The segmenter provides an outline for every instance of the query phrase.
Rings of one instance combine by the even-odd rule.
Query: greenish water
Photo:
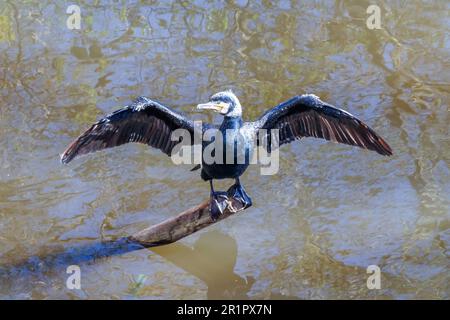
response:
[[[450,186],[449,157],[450,41],[449,4],[442,1],[380,1],[382,30],[369,30],[366,25],[368,1],[272,2],[243,0],[218,2],[186,1],[78,2],[81,9],[81,31],[66,28],[68,2],[2,1],[0,9],[0,299],[53,299],[269,298],[330,299],[358,298],[381,299],[449,298]],[[142,145],[129,145],[83,157],[66,166],[59,164],[59,155],[72,140],[100,116],[128,103],[139,95],[154,98],[192,117],[199,117],[192,108],[214,93],[230,87],[240,97],[246,120],[254,119],[267,109],[299,93],[315,93],[324,100],[357,115],[383,136],[394,149],[394,156],[389,158],[355,148],[309,139],[281,148],[280,171],[276,176],[260,176],[258,168],[252,168],[241,178],[254,203],[252,208],[176,243],[165,247],[112,253],[93,259],[105,247],[94,247],[99,241],[116,239],[168,218],[208,198],[209,188],[189,166],[174,166],[164,154]],[[66,265],[74,263],[81,267],[81,290],[66,289]],[[368,265],[378,265],[381,270],[381,290],[369,290],[366,285]],[[218,182],[218,188],[226,189],[232,181]],[[219,121],[208,114],[203,120]]]

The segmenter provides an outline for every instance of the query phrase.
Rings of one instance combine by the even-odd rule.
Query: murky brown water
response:
[[[449,4],[444,2],[400,1],[381,4],[383,30],[369,30],[366,26],[368,1],[346,1],[259,3],[243,1],[221,3],[138,1],[112,4],[80,2],[82,19],[80,32],[66,28],[68,2],[1,1],[0,11],[0,298],[296,298],[449,298],[450,187],[449,154],[450,42]],[[186,166],[175,167],[164,154],[141,145],[128,145],[78,159],[66,167],[59,163],[59,155],[68,143],[100,116],[128,103],[139,94],[154,98],[194,118],[193,106],[206,100],[211,93],[232,87],[242,101],[247,119],[255,119],[262,111],[296,94],[310,92],[357,115],[376,129],[393,147],[395,154],[391,159],[355,148],[308,139],[282,148],[280,173],[275,176],[261,176],[256,168],[250,169],[242,179],[255,204],[251,209],[185,239],[176,244],[150,250],[110,253],[97,242],[115,239],[165,219],[207,198],[210,187]],[[74,262],[82,268],[81,290],[67,290],[65,268]],[[380,291],[366,288],[368,265],[379,265],[382,273]],[[96,251],[109,257],[92,259]],[[217,185],[228,188],[230,180]]]

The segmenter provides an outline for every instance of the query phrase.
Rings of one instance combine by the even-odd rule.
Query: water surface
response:
[[[380,2],[382,30],[369,30],[366,25],[368,1],[279,1],[184,1],[81,2],[81,30],[68,30],[66,9],[72,2],[32,1],[2,1],[0,9],[0,298],[9,299],[114,299],[297,298],[301,299],[368,298],[372,299],[449,298],[450,187],[449,158],[450,41],[449,4],[444,2],[402,1]],[[67,166],[59,163],[59,153],[95,120],[144,94],[190,116],[210,121],[221,120],[213,115],[198,116],[192,107],[222,89],[233,89],[244,107],[245,119],[254,119],[268,108],[297,94],[314,93],[326,101],[357,115],[383,136],[393,148],[394,156],[389,158],[356,148],[309,139],[281,148],[280,171],[276,176],[261,176],[258,168],[252,168],[241,178],[255,205],[250,209],[167,247],[137,250],[107,248],[98,242],[114,240],[170,217],[206,199],[210,187],[186,166],[174,166],[164,154],[142,145],[128,145],[77,159]],[[67,290],[65,268],[72,263],[79,264],[82,271],[81,290]],[[382,271],[381,290],[369,290],[366,285],[368,265],[378,265]],[[232,181],[219,182],[216,187],[226,189]]]

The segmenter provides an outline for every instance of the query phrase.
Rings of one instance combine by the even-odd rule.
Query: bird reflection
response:
[[[254,277],[249,277],[243,278],[234,272],[237,256],[237,244],[234,238],[217,231],[210,231],[212,232],[203,233],[195,243],[193,247],[187,246],[181,243],[176,243],[165,246],[150,248],[150,250],[166,259],[178,267],[193,275],[205,283],[208,288],[207,299],[248,299],[248,293],[255,281]]]

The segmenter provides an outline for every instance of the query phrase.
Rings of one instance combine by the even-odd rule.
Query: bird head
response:
[[[240,103],[238,99],[233,92],[229,91],[224,91],[215,94],[211,96],[209,102],[197,105],[197,110],[212,110],[221,114],[228,117],[240,117],[242,114],[242,108]]]

